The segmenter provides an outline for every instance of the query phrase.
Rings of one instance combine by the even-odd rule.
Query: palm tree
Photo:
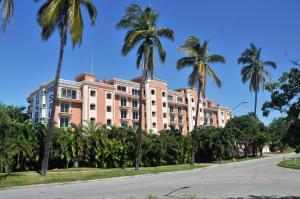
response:
[[[54,96],[53,100],[54,104],[51,109],[51,113],[45,146],[41,175],[47,175],[48,164],[52,134],[53,134],[54,124],[55,106],[57,102],[57,98],[58,84],[60,76],[63,58],[64,50],[67,40],[67,35],[69,30],[72,42],[74,48],[76,44],[80,45],[82,41],[83,27],[83,20],[81,10],[81,6],[86,7],[89,13],[91,20],[92,25],[94,25],[96,20],[97,12],[96,8],[91,0],[47,0],[40,8],[38,12],[38,23],[42,29],[41,36],[43,40],[48,40],[52,36],[56,29],[60,32],[60,48],[58,64],[55,77],[54,84]]]
[[[143,116],[142,109],[142,100],[144,84],[147,79],[154,76],[155,64],[155,59],[154,50],[156,50],[159,56],[160,61],[164,64],[166,61],[166,52],[160,40],[161,37],[174,41],[174,32],[169,28],[157,28],[157,22],[159,17],[159,13],[155,12],[151,7],[141,8],[139,5],[133,4],[126,8],[126,15],[122,17],[122,18],[116,26],[119,29],[127,29],[128,31],[126,35],[122,49],[122,55],[127,56],[130,51],[138,45],[137,54],[136,66],[138,69],[142,66],[142,76],[140,84],[139,103],[139,127],[137,132],[136,151],[136,156],[135,169],[139,169],[141,151],[142,117]]]
[[[190,75],[189,74],[188,83],[191,88],[198,87],[198,98],[196,110],[196,116],[194,129],[192,133],[192,145],[191,164],[194,164],[195,158],[195,151],[196,143],[195,132],[198,126],[199,104],[200,99],[201,95],[205,98],[206,89],[206,85],[207,73],[217,85],[219,87],[221,87],[221,82],[209,64],[214,63],[225,63],[224,57],[216,54],[208,55],[208,43],[207,39],[201,46],[199,39],[193,36],[189,36],[184,44],[178,50],[187,54],[187,57],[180,58],[177,62],[177,70],[179,71],[187,67],[194,67]]]
[[[10,21],[13,16],[14,12],[14,1],[12,0],[0,0],[0,9],[2,12],[2,20],[1,31],[4,32],[6,31],[6,28]]]
[[[243,84],[250,80],[249,88],[251,93],[253,90],[255,93],[255,99],[254,114],[256,117],[257,101],[257,94],[261,86],[263,90],[264,88],[266,80],[266,78],[271,81],[271,76],[269,72],[263,67],[268,66],[269,66],[275,69],[277,67],[276,66],[275,62],[271,61],[262,61],[261,58],[261,48],[258,49],[253,43],[250,43],[250,48],[245,49],[240,56],[237,61],[238,64],[242,64],[244,65],[241,71],[241,73]]]

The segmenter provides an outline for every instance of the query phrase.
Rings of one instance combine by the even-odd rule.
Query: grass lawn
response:
[[[184,170],[188,170],[200,168],[209,166],[205,164],[197,164],[193,165],[185,164],[183,165],[177,165],[154,167],[144,167],[139,170],[135,170],[132,168],[128,168],[122,169],[118,168],[114,169],[86,168],[57,169],[49,171],[46,177],[41,176],[39,173],[33,171],[27,172],[22,172],[6,173],[0,174],[0,189],[3,188],[15,186],[33,185],[38,184],[43,184],[63,182],[80,181],[98,179],[102,179],[116,177],[127,176],[131,176],[143,174],[152,174],[164,172]]]
[[[295,159],[281,161],[279,164],[278,162],[278,166],[289,168],[296,169],[300,169],[300,158],[299,156],[296,160],[295,162]]]
[[[262,155],[264,156],[257,156],[253,157],[249,156],[248,158],[245,157],[241,158],[237,158],[233,161],[232,159],[225,160],[221,160],[221,162],[217,161],[213,162],[215,163],[224,164],[228,163],[241,162],[251,160],[264,158],[269,156]]]

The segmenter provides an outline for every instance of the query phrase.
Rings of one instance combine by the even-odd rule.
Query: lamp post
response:
[[[232,117],[232,112],[236,109],[243,104],[247,104],[249,102],[246,101],[244,101],[240,103],[236,106],[230,111],[230,117]]]
[[[243,104],[247,104],[249,102],[246,101],[244,101],[240,103],[236,106],[230,111],[230,118],[232,118],[232,112],[236,109]],[[236,143],[235,141],[234,146],[232,157],[232,160],[234,163],[235,159],[235,151]]]

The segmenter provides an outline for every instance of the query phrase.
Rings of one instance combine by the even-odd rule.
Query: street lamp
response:
[[[249,102],[246,101],[244,101],[240,103],[236,106],[230,111],[230,118],[232,118],[232,112],[236,109],[241,105],[243,104],[247,104]],[[233,149],[232,160],[233,161],[235,161],[235,149]],[[235,148],[236,147],[236,143],[234,143]]]
[[[231,110],[231,112],[240,106],[240,105],[248,103],[249,102],[245,101],[238,104],[238,105]]]

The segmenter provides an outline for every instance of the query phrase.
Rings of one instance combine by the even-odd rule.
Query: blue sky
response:
[[[226,59],[226,65],[211,65],[222,81],[222,89],[217,88],[212,81],[208,79],[207,92],[207,97],[215,100],[222,105],[232,108],[242,101],[250,102],[235,110],[236,115],[245,114],[253,110],[254,102],[254,94],[249,92],[249,85],[241,82],[240,72],[241,66],[237,65],[236,60],[244,49],[252,42],[262,49],[262,56],[264,60],[274,60],[278,66],[277,70],[270,69],[273,80],[277,80],[280,75],[291,68],[290,59],[296,60],[300,58],[300,0],[264,0],[230,0],[226,1],[218,0],[162,0],[127,1],[123,0],[94,0],[99,12],[96,25],[92,28],[84,10],[85,28],[83,42],[80,48],[76,47],[73,51],[69,41],[66,49],[63,63],[62,78],[67,79],[73,79],[77,75],[83,72],[91,72],[91,57],[94,56],[94,67],[93,71],[99,79],[115,77],[129,79],[139,75],[140,71],[135,69],[135,50],[126,57],[122,57],[120,51],[126,31],[115,30],[115,25],[124,14],[124,8],[133,2],[143,6],[151,4],[154,9],[160,12],[160,18],[158,26],[167,26],[173,29],[176,37],[175,42],[162,40],[167,52],[167,63],[162,66],[158,61],[155,74],[157,78],[167,80],[171,89],[187,86],[187,76],[191,70],[185,70],[178,73],[175,68],[177,59],[184,55],[177,52],[178,48],[188,36],[194,35],[203,41],[207,38],[210,42],[209,52],[223,55]],[[0,102],[7,104],[22,105],[27,105],[26,98],[32,90],[36,88],[42,83],[53,79],[58,58],[59,42],[57,33],[47,42],[40,40],[40,29],[36,22],[36,13],[40,4],[29,1],[15,0],[15,16],[5,34],[0,34],[0,55],[1,59],[0,68],[1,72],[0,85]],[[273,113],[267,118],[263,117],[260,110],[262,103],[270,98],[270,94],[265,91],[258,94],[258,114],[262,121],[268,123],[279,113]],[[85,62],[88,56],[88,63]]]

